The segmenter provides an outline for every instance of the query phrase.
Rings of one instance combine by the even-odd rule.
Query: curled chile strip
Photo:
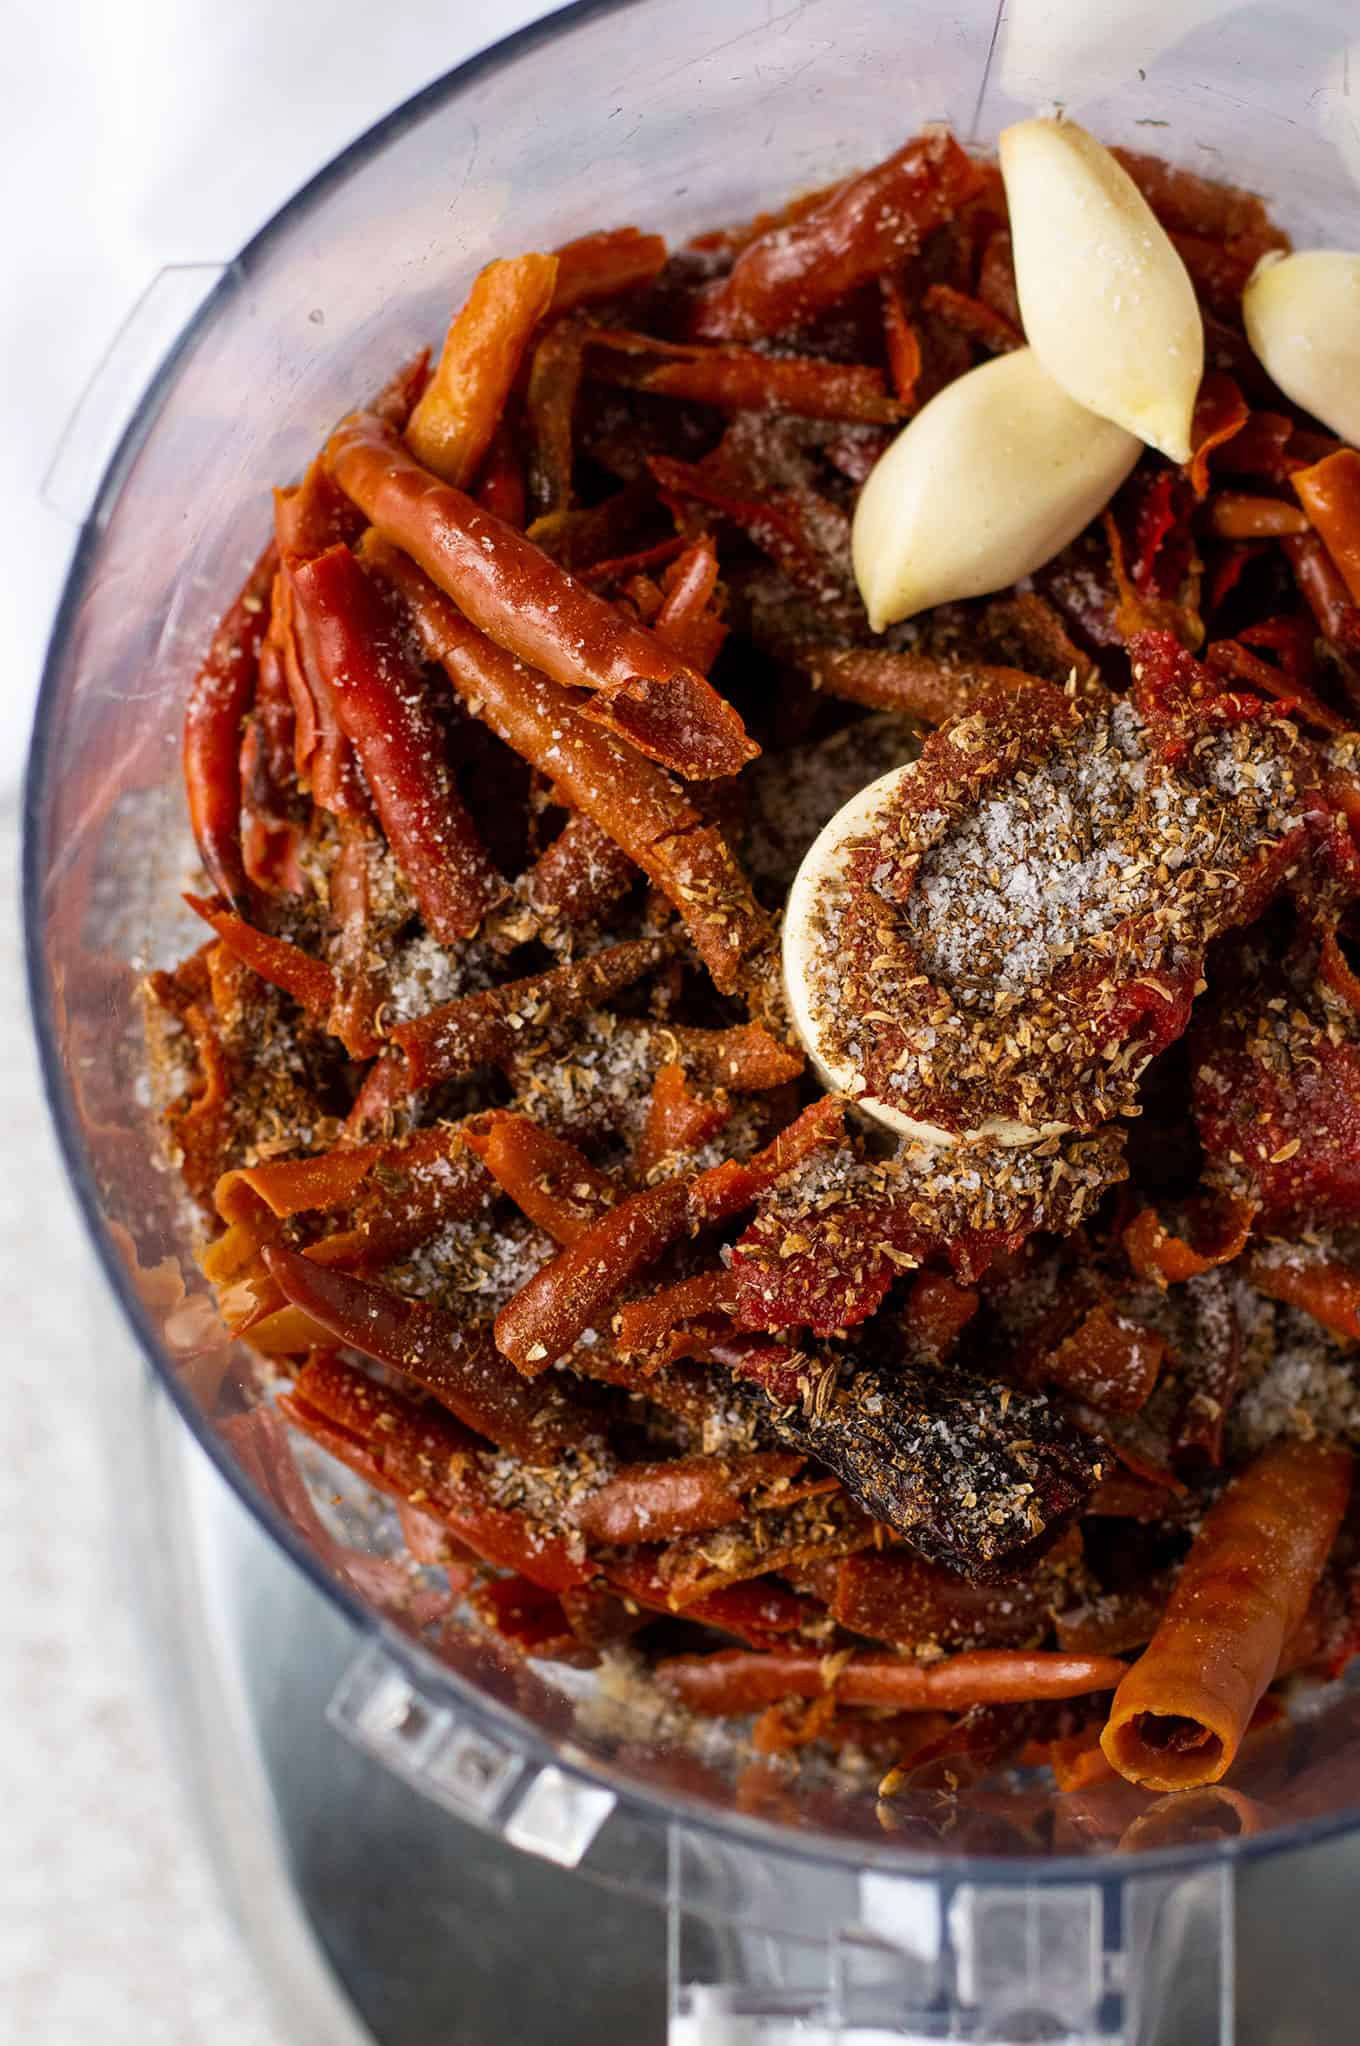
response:
[[[332,1355],[311,1358],[280,1405],[287,1417],[364,1478],[394,1498],[422,1507],[488,1563],[521,1574],[547,1591],[560,1592],[589,1581],[593,1568],[579,1552],[579,1543],[554,1534],[526,1515],[490,1504],[476,1462],[479,1439],[440,1407],[415,1403]]]
[[[587,958],[448,1002],[392,1029],[390,1039],[404,1057],[406,1082],[410,1089],[422,1088],[488,1064],[504,1064],[514,1058],[523,1032],[553,1017],[571,1016],[603,1003],[663,962],[673,948],[667,938],[641,938],[611,946]]]
[[[535,1225],[563,1246],[575,1242],[617,1202],[620,1192],[612,1178],[589,1162],[576,1146],[525,1115],[495,1110],[475,1120],[466,1130],[465,1141],[500,1187]]]
[[[924,308],[971,340],[976,341],[990,355],[1010,352],[1024,345],[1024,336],[1018,321],[982,301],[943,282],[927,287],[923,301]]]
[[[1360,1338],[1360,1271],[1340,1260],[1291,1246],[1291,1254],[1284,1260],[1261,1255],[1246,1260],[1245,1273],[1257,1290],[1311,1315],[1318,1323],[1349,1343]]]
[[[748,1497],[789,1482],[803,1465],[796,1453],[775,1450],[756,1452],[732,1458],[692,1456],[660,1463],[627,1465],[570,1510],[573,1522],[594,1543],[617,1545],[653,1542],[724,1527],[745,1518]]]
[[[534,253],[491,262],[480,272],[463,307],[452,321],[437,368],[406,425],[406,439],[423,465],[453,485],[469,486],[493,438],[530,337],[552,301],[559,265],[555,257]]]
[[[1282,545],[1300,591],[1317,621],[1318,628],[1335,652],[1348,659],[1360,656],[1360,605],[1355,602],[1340,571],[1319,535],[1313,533],[1284,539]]]
[[[1078,1560],[1082,1552],[1079,1536],[1072,1534],[1027,1579],[1000,1587],[979,1585],[956,1573],[931,1564],[903,1547],[867,1550],[837,1563],[828,1608],[836,1623],[867,1638],[910,1648],[938,1643],[950,1647],[992,1647],[1034,1645],[1048,1632],[1050,1608],[1062,1600],[1064,1579],[1059,1557],[1070,1542]],[[1061,1645],[1085,1650],[1106,1644],[1065,1641]],[[1071,1552],[1061,1562],[1070,1566],[1075,1558]]]
[[[310,464],[299,485],[274,491],[274,523],[279,559],[286,563],[309,561],[337,545],[349,546],[358,540],[364,529],[364,517],[340,488],[319,457]]]
[[[731,1108],[725,1100],[706,1100],[692,1091],[683,1067],[674,1061],[661,1066],[653,1083],[646,1121],[635,1152],[636,1166],[643,1178],[651,1178],[664,1161],[677,1154],[695,1150],[716,1137],[730,1118]]]
[[[588,364],[591,375],[602,381],[733,410],[751,410],[858,424],[893,424],[903,416],[905,407],[886,391],[882,372],[868,366],[839,364],[815,358],[778,357],[753,351],[668,343],[615,329],[586,330],[580,339],[590,348]]]
[[[266,933],[218,903],[186,894],[183,900],[216,931],[225,946],[251,970],[298,1001],[313,1020],[324,1021],[333,1007],[336,991],[334,974],[328,965],[287,940]]]
[[[343,817],[337,824],[339,844],[329,882],[328,918],[330,929],[330,953],[336,979],[336,996],[326,1025],[356,1060],[372,1057],[380,1048],[379,1016],[388,991],[380,948],[374,943],[372,909],[373,834],[367,824]]]
[[[1308,468],[1297,469],[1292,478],[1293,486],[1308,517],[1344,581],[1352,604],[1360,604],[1360,451],[1343,447]]]
[[[1101,1743],[1111,1764],[1130,1780],[1163,1792],[1217,1781],[1229,1769],[1254,1710],[1275,1674],[1288,1639],[1304,1616],[1349,1499],[1353,1461],[1347,1452],[1323,1442],[1293,1442],[1269,1450],[1232,1482],[1196,1537],[1151,1643],[1120,1684]]]
[[[321,1264],[349,1269],[387,1264],[414,1247],[443,1223],[471,1218],[484,1208],[490,1189],[488,1177],[466,1141],[466,1127],[441,1122],[387,1144],[351,1145],[309,1156],[268,1161],[227,1171],[214,1187],[214,1204],[228,1231],[203,1252],[203,1269],[216,1285],[232,1280],[254,1261],[261,1247],[282,1237],[282,1223],[295,1216],[335,1218],[337,1226],[308,1245],[308,1256]]]
[[[963,662],[918,652],[894,652],[871,648],[810,645],[790,648],[790,658],[807,673],[816,688],[842,700],[870,708],[900,713],[935,727],[967,712],[980,697],[995,700],[1008,693],[1026,691],[1034,686],[1036,678],[1025,671],[1001,665]]]
[[[641,231],[635,225],[585,234],[557,249],[557,270],[550,310],[554,315],[573,310],[579,305],[603,302],[650,284],[664,266],[667,256],[666,242],[660,235]]]
[[[561,921],[573,927],[598,920],[627,894],[638,874],[633,861],[591,817],[578,812],[569,817],[562,831],[539,856],[525,881],[525,894],[531,908],[547,922]]]

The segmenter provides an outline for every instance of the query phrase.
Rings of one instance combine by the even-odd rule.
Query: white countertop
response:
[[[61,428],[120,320],[163,263],[229,257],[300,182],[392,105],[478,48],[549,9],[536,0],[401,0],[380,16],[354,0],[236,0],[224,9],[202,1],[12,0],[5,18],[6,72],[15,90],[0,140],[11,283],[0,299],[0,636],[7,653],[0,702],[0,1123],[6,1135],[0,1186],[0,1292],[8,1306],[0,1428],[0,1689],[7,1736],[0,1750],[0,2039],[56,2046],[286,2046],[218,1897],[162,1740],[116,1566],[118,1502],[91,1417],[99,1329],[87,1306],[89,1260],[47,1130],[22,988],[16,923],[16,790],[39,664],[75,530],[38,497]]]
[[[6,1735],[0,1757],[0,2038],[44,2046],[283,2046],[226,1917],[167,1757],[118,1568],[117,1496],[91,1417],[100,1358],[92,1266],[47,1126],[23,994],[13,903],[17,892],[15,808],[9,801],[0,810],[0,1036],[0,1126],[8,1132],[6,1168],[0,1175],[0,1293],[9,1305],[0,1429],[0,1687]]]
[[[349,141],[420,87],[503,35],[554,9],[539,0],[399,0],[379,12],[360,0],[132,0],[130,5],[101,0],[9,0],[4,10],[4,76],[10,85],[0,139],[8,256],[0,305],[0,619],[7,680],[0,697],[0,794],[16,787],[47,631],[74,538],[73,525],[41,500],[41,488],[63,427],[115,333],[144,289],[165,264],[228,261],[295,189]]]

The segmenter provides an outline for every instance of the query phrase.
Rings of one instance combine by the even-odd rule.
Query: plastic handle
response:
[[[211,262],[169,266],[158,273],[138,298],[111,341],[75,407],[59,441],[41,490],[42,502],[75,525],[86,522],[100,486],[137,403],[228,266]]]
[[[465,1821],[504,1838],[511,1845],[569,1869],[580,1865],[616,1806],[615,1794],[553,1765],[533,1769],[501,1739],[459,1713],[445,1699],[428,1696],[403,1664],[375,1639],[346,1673],[327,1708],[330,1723],[423,1795]]]

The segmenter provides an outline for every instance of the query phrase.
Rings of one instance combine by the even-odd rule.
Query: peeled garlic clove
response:
[[[822,973],[822,920],[840,885],[849,844],[869,830],[877,813],[894,794],[908,768],[896,768],[858,792],[827,823],[803,858],[788,895],[782,931],[782,965],[790,1019],[819,1080],[830,1091],[859,1097],[863,1083],[850,1064],[827,1053],[819,990]],[[897,1133],[912,1136],[926,1128],[941,1140],[948,1134],[914,1122],[887,1104],[866,1098],[862,1107]]]
[[[1035,119],[1016,124],[1001,133],[998,152],[1008,201],[1019,300],[1026,337],[1046,369],[1074,400],[1134,433],[1178,463],[1190,459],[1192,414],[1203,371],[1203,326],[1192,283],[1181,258],[1142,195],[1111,153],[1082,128],[1065,120]]]
[[[1142,445],[1131,433],[1075,403],[1041,367],[1032,349],[1022,349],[983,364],[946,386],[914,417],[874,467],[858,497],[851,548],[856,578],[874,631],[935,604],[996,592],[1043,565],[1082,531],[1136,464]]]
[[[1259,261],[1242,294],[1244,323],[1251,347],[1275,383],[1288,397],[1346,441],[1360,444],[1360,253],[1340,251],[1308,251],[1290,255],[1268,254]]]

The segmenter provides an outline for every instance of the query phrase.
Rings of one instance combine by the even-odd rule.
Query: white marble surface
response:
[[[7,1304],[0,1428],[0,1691],[5,1729],[0,1770],[0,2040],[50,2046],[286,2046],[222,1908],[161,1737],[117,1563],[119,1498],[92,1420],[101,1341],[93,1274],[43,1112],[23,993],[15,917],[17,818],[9,802],[0,813],[0,946],[0,1118],[8,1153],[0,1181],[0,1295]]]
[[[91,1416],[100,1337],[86,1255],[41,1104],[18,960],[15,790],[43,646],[75,533],[38,496],[59,431],[118,322],[164,262],[228,258],[294,187],[361,129],[433,76],[547,8],[538,0],[402,0],[380,15],[357,0],[123,0],[10,0],[3,12],[8,102],[0,142],[11,285],[0,291],[0,636],[7,653],[0,703],[0,1131],[0,1293],[7,1305],[0,1433],[0,1859],[0,2042],[63,2046],[287,2046],[222,1906],[164,1747],[116,1564],[118,1501]]]
[[[227,261],[301,183],[383,113],[464,58],[554,8],[544,0],[397,0],[380,10],[354,0],[62,0],[3,0],[0,75],[7,87],[0,131],[0,187],[6,194],[4,283],[0,287],[0,592],[0,643],[6,653],[6,686],[0,693],[0,794],[16,786],[48,624],[70,553],[74,529],[39,494],[60,433],[119,325],[164,264]]]

